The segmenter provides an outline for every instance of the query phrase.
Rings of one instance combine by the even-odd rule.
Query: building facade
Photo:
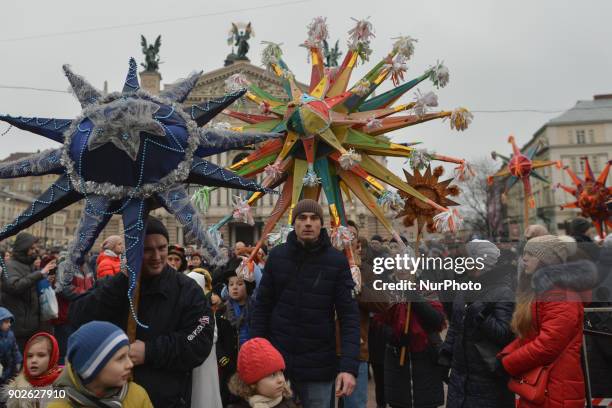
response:
[[[46,246],[51,247],[61,247],[66,245],[69,241],[69,237],[66,232],[67,209],[55,213],[43,221],[36,223],[24,230],[41,239],[41,243]],[[7,189],[0,189],[0,225],[4,226],[13,222],[19,215],[28,210],[34,200],[27,192],[19,193],[14,192]],[[26,184],[20,187],[25,189]]]

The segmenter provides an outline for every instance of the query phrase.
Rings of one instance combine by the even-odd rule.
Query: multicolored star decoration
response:
[[[524,224],[527,228],[529,221],[529,208],[535,208],[535,200],[533,196],[530,177],[533,177],[546,183],[550,183],[547,179],[538,173],[536,169],[555,165],[559,168],[561,168],[560,162],[556,161],[532,160],[539,151],[541,147],[541,143],[536,143],[523,154],[517,146],[515,140],[514,136],[509,136],[508,141],[512,146],[513,153],[509,158],[494,151],[490,154],[494,160],[500,158],[506,166],[493,175],[487,178],[488,184],[492,185],[495,178],[500,178],[505,182],[504,195],[520,180],[522,181],[525,195],[524,206]]]
[[[413,80],[400,85],[407,70],[406,63],[413,53],[415,40],[409,37],[399,37],[394,44],[392,50],[352,87],[348,86],[352,72],[359,60],[367,62],[371,53],[370,40],[374,35],[371,23],[366,20],[356,21],[356,27],[350,30],[349,49],[341,66],[336,69],[325,66],[321,50],[323,41],[329,36],[324,18],[318,17],[308,26],[308,38],[303,45],[308,51],[312,68],[308,90],[299,87],[293,74],[283,59],[280,47],[276,44],[268,43],[262,54],[262,61],[281,81],[290,102],[285,102],[252,84],[248,86],[247,98],[259,105],[261,112],[257,115],[228,110],[224,113],[247,124],[232,129],[246,131],[287,132],[286,138],[268,141],[247,157],[229,168],[248,178],[264,171],[265,177],[261,185],[268,187],[282,186],[281,199],[277,202],[275,211],[264,226],[263,237],[270,233],[286,211],[291,225],[291,210],[302,197],[318,200],[322,190],[328,202],[332,228],[332,239],[338,247],[347,246],[346,219],[344,200],[354,194],[399,241],[399,236],[386,216],[384,208],[389,205],[401,210],[403,203],[397,193],[386,189],[383,184],[387,184],[430,205],[440,213],[440,223],[450,227],[457,224],[451,220],[459,215],[434,202],[406,183],[376,160],[374,156],[411,158],[415,149],[407,143],[394,143],[383,135],[389,132],[436,119],[450,119],[450,128],[462,131],[467,128],[473,116],[465,107],[450,111],[428,112],[430,108],[438,104],[437,97],[432,91],[422,95],[419,91],[414,102],[391,106],[405,93],[427,79],[431,79],[435,86],[442,87],[448,83],[449,76],[448,69],[440,62]],[[242,202],[236,213],[243,214],[264,194],[256,192]],[[391,79],[394,87],[373,97],[374,92],[386,79]],[[465,174],[469,169],[464,160],[452,159]],[[214,227],[218,228],[230,220],[233,216],[228,216]],[[242,84],[245,79],[235,78]]]
[[[580,179],[571,169],[568,165],[564,167],[575,187],[571,187],[558,183],[555,187],[560,188],[576,197],[576,201],[561,205],[561,209],[574,208],[580,209],[582,216],[591,218],[597,231],[599,236],[603,239],[608,231],[612,229],[612,212],[608,209],[607,202],[612,199],[612,187],[606,187],[606,183],[609,172],[612,165],[612,160],[608,162],[598,177],[595,177],[589,162],[588,157],[582,157],[584,164],[584,170],[585,176],[584,180]]]
[[[423,174],[416,168],[413,175],[404,169],[406,182],[422,194],[442,207],[458,206],[459,204],[447,197],[459,195],[460,189],[455,185],[451,185],[453,178],[447,179],[443,181],[438,180],[444,173],[444,168],[441,166],[435,167],[432,173],[431,165],[427,167]],[[434,218],[437,213],[437,210],[424,202],[400,190],[400,195],[405,201],[404,207],[397,215],[398,218],[403,217],[403,224],[407,227],[412,227],[416,220],[417,226],[417,239],[419,239],[425,227],[427,227],[427,231],[431,233],[436,232],[436,228]]]
[[[200,128],[245,92],[235,92],[215,100],[192,106],[184,111],[181,105],[201,75],[196,72],[155,97],[141,89],[138,82],[136,61],[130,58],[128,74],[122,91],[105,96],[67,66],[62,67],[83,110],[75,120],[66,119],[0,116],[1,121],[61,143],[61,147],[41,152],[12,162],[0,164],[0,179],[55,174],[59,177],[26,211],[0,230],[1,241],[76,202],[85,199],[85,208],[69,249],[66,272],[67,280],[83,264],[85,256],[113,214],[121,214],[126,242],[126,266],[130,276],[129,304],[141,268],[146,220],[150,211],[161,206],[175,216],[184,229],[187,239],[193,239],[203,246],[209,259],[220,264],[225,261],[218,250],[219,237],[208,233],[183,184],[185,183],[241,189],[262,193],[271,192],[254,182],[213,164],[202,158],[221,152],[277,138],[280,134],[264,133],[242,133]]]

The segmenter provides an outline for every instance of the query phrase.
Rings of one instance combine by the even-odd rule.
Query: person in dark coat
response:
[[[587,234],[592,225],[586,218],[582,217],[576,217],[570,221],[570,226],[571,236],[578,242],[593,242],[591,238]]]
[[[393,408],[434,408],[444,405],[444,391],[443,387],[444,369],[437,365],[438,350],[442,341],[439,333],[446,327],[445,316],[442,305],[434,294],[418,291],[411,294],[411,300],[409,318],[408,331],[405,333],[406,318],[408,314],[408,303],[395,303],[383,316],[383,322],[385,326],[386,345],[384,366],[385,401]],[[403,270],[396,270],[388,280],[397,282],[411,279],[411,271]],[[405,357],[403,366],[401,362],[401,349],[405,347]]]
[[[503,267],[503,261],[498,261],[501,251],[490,241],[474,240],[467,244],[468,255],[472,258],[481,258],[485,261],[483,270],[471,272],[467,278],[482,284],[482,290],[476,293],[466,292],[458,292],[453,303],[449,329],[440,351],[440,363],[451,368],[448,384],[447,408],[514,408],[514,394],[507,389],[508,377],[496,371],[495,362],[496,355],[514,338],[510,325],[514,306],[510,272],[515,270],[508,266]],[[494,363],[488,366],[487,361]]]
[[[41,328],[39,297],[37,289],[37,283],[48,276],[49,272],[56,267],[56,261],[50,261],[42,270],[35,270],[34,263],[39,255],[38,239],[29,233],[23,232],[17,235],[13,248],[12,258],[6,263],[6,270],[2,274],[2,305],[11,311],[15,317],[15,323],[13,330],[20,350],[22,351],[28,339]]]
[[[377,394],[377,405],[385,407],[387,403],[392,407],[405,408],[433,408],[444,404],[444,392],[443,385],[444,369],[437,365],[437,356],[439,347],[442,342],[440,332],[446,327],[445,316],[442,305],[434,293],[421,291],[417,282],[417,289],[398,291],[386,290],[379,292],[385,299],[388,304],[386,311],[374,315],[371,324],[378,329],[379,340],[383,340],[384,345],[383,358],[383,378],[384,400],[380,401]],[[406,269],[385,269],[378,278],[387,283],[397,283],[414,280],[415,275]],[[400,249],[397,244],[387,256],[392,257],[405,254],[411,257],[415,256],[410,246]],[[405,351],[403,365],[401,361],[402,348]],[[422,277],[421,271],[418,271],[417,279]],[[409,318],[406,331],[407,315]]]
[[[136,340],[130,346],[130,356],[134,364],[134,381],[145,388],[155,407],[190,407],[191,375],[192,370],[202,364],[212,350],[214,323],[208,302],[202,290],[194,280],[167,265],[168,235],[166,228],[159,220],[149,216],[145,232],[143,264],[141,274],[140,300],[138,306],[138,319],[149,327],[137,327]],[[76,327],[93,320],[109,321],[126,330],[128,319],[131,319],[128,298],[129,279],[125,274],[120,273],[102,281],[92,290],[74,300],[70,305],[69,316],[72,324]]]
[[[322,228],[323,220],[323,209],[315,200],[301,200],[293,210],[294,231],[289,234],[287,242],[271,249],[256,298],[256,304],[251,320],[251,337],[265,337],[282,353],[287,365],[286,372],[297,395],[305,408],[328,406],[336,379],[336,396],[350,395],[354,387],[359,365],[359,340],[360,332],[358,307],[353,295],[354,284],[347,259],[341,252],[333,248],[326,230]],[[335,352],[335,313],[340,323],[342,355],[337,360]]]
[[[595,312],[585,313],[585,329],[609,334],[609,336],[585,334],[591,391],[593,398],[606,398],[612,396],[612,352],[612,316],[612,312],[599,311]],[[612,235],[608,235],[600,251],[597,265],[599,274],[598,284],[593,292],[593,302],[588,307],[597,308],[612,307]]]
[[[377,408],[382,408],[386,407],[385,391],[384,384],[384,360],[385,356],[386,342],[383,319],[384,313],[371,313],[370,320],[368,338],[368,352],[369,362],[372,367],[374,383],[375,383],[375,397]],[[373,246],[368,246],[365,261],[371,265],[375,258],[386,257],[390,255],[387,249],[380,244],[383,239],[376,235],[371,238],[379,238],[378,245]]]

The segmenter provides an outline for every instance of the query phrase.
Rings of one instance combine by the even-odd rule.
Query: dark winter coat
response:
[[[228,383],[232,375],[236,372],[238,351],[238,339],[237,332],[233,327],[230,321],[225,318],[224,306],[216,312],[216,319],[218,338],[216,345],[216,352],[219,374],[220,391],[223,407],[234,401],[238,398],[230,393],[228,387]]]
[[[145,388],[155,407],[188,407],[191,383],[190,376],[192,370],[203,363],[211,351],[213,339],[214,323],[208,303],[202,290],[194,280],[166,266],[159,276],[149,279],[142,279],[141,284],[138,317],[143,324],[150,325],[148,329],[138,327],[136,338],[145,342],[145,363],[134,368],[134,381]],[[100,320],[112,322],[125,330],[129,314],[128,291],[128,278],[122,273],[102,280],[97,287],[73,301],[70,307],[69,316],[71,323],[77,327],[91,320]]]
[[[533,275],[532,283],[537,295],[536,301],[532,302],[533,331],[523,339],[516,339],[501,352],[503,368],[512,376],[517,377],[538,367],[552,365],[549,376],[546,399],[542,405],[535,405],[523,399],[519,399],[519,408],[541,408],[583,407],[585,400],[585,386],[583,372],[581,366],[581,347],[582,343],[584,310],[583,302],[589,302],[590,290],[597,282],[597,271],[593,262],[582,260],[566,264],[550,266],[537,270]]]
[[[504,273],[510,270],[492,269],[477,280],[483,284],[483,291],[474,296],[474,301],[470,301],[470,295],[459,291],[453,303],[449,329],[441,349],[441,359],[449,359],[451,370],[448,385],[447,408],[493,408],[514,407],[514,394],[507,390],[508,377],[491,372],[487,366],[477,346],[488,346],[488,350],[493,350],[492,357],[502,350],[514,337],[510,327],[514,307],[510,276]]]
[[[412,302],[410,327],[414,324],[413,320],[415,316],[419,319],[420,324],[427,334],[426,346],[423,351],[414,351],[406,350],[404,366],[400,366],[401,348],[395,341],[396,337],[388,327],[385,331],[387,335],[387,345],[385,353],[384,373],[385,385],[385,399],[392,408],[435,408],[444,404],[444,392],[443,387],[444,369],[437,365],[438,350],[441,343],[440,333],[443,329],[445,324],[445,317],[442,305],[436,301],[436,308],[431,302],[423,300]],[[392,309],[387,313],[392,313]]]
[[[362,287],[360,293],[356,298],[358,303],[360,318],[360,353],[359,357],[360,361],[370,361],[369,351],[370,317],[370,313],[384,313],[390,306],[387,300],[380,292],[373,289],[374,281],[380,277],[373,272],[373,259],[377,257],[383,257],[388,254],[383,251],[376,251],[369,248],[365,248],[366,254],[362,259],[360,267],[362,282]]]
[[[28,257],[27,252],[33,246],[37,239],[29,233],[20,233],[15,240],[12,257],[6,264],[6,273],[2,273],[2,305],[11,311],[15,317],[15,323],[12,329],[17,338],[29,338],[40,329],[40,313],[39,298],[37,288],[37,282],[43,278],[42,272],[33,270],[34,258]]]
[[[17,365],[22,364],[22,356],[18,348],[14,333],[10,329],[6,332],[0,331],[0,363],[3,367],[0,379],[0,384],[4,384],[17,374]],[[8,318],[14,323],[14,316],[5,308],[0,308],[0,323]]]
[[[320,237],[314,245],[305,247],[298,242],[295,230],[290,233],[286,243],[273,248],[269,255],[256,298],[256,305],[251,321],[251,337],[266,337],[282,354],[286,363],[288,377],[295,381],[329,381],[334,379],[338,372],[348,372],[357,375],[359,363],[359,314],[357,304],[352,294],[354,285],[346,257],[339,251],[333,248],[326,230],[322,228]],[[335,350],[335,313],[340,321],[342,354],[337,361]]]
[[[612,338],[594,335],[590,335],[585,333],[587,350],[591,389],[593,397],[603,398],[612,396],[612,344]],[[593,300],[597,300],[588,307],[612,307],[612,247],[605,247],[601,249],[598,263],[599,277],[599,282],[593,294]],[[585,314],[585,329],[612,334],[612,312],[591,312]]]

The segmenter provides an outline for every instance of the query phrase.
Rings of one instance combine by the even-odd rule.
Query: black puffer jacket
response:
[[[511,282],[510,276],[506,273],[509,269],[493,269],[477,280],[482,283],[483,291],[474,295],[462,292],[458,293],[453,304],[450,326],[444,343],[441,349],[441,357],[451,362],[451,373],[449,378],[447,408],[493,408],[514,407],[514,395],[507,390],[507,377],[489,371],[476,345],[488,345],[497,353],[513,339],[510,323],[514,309],[513,294],[510,288]],[[473,301],[469,300],[473,296]]]
[[[6,264],[7,268],[6,273],[2,273],[2,305],[11,311],[15,317],[14,324],[12,328],[16,337],[22,339],[29,338],[40,329],[40,316],[39,299],[37,289],[37,282],[43,278],[42,272],[33,270],[34,258],[27,255],[28,250],[34,245],[37,240],[34,236],[28,233],[21,233],[17,235],[14,245],[12,257]]]
[[[295,232],[290,233],[286,243],[276,247],[270,252],[256,298],[256,305],[251,320],[251,337],[266,337],[282,354],[285,359],[288,377],[295,381],[332,381],[338,372],[348,372],[357,375],[359,350],[359,314],[356,300],[352,296],[353,283],[346,256],[332,247],[326,230],[322,228],[320,239],[312,246],[306,248],[299,243]],[[335,334],[334,311],[340,321],[342,357],[337,361],[335,350]]]
[[[612,396],[612,361],[612,337],[593,335],[585,331],[590,379],[592,395],[599,398]],[[588,307],[612,307],[612,247],[605,247],[601,249],[597,266],[599,275],[598,284],[593,291],[593,303]],[[585,314],[585,330],[590,330],[612,334],[612,312],[590,312]]]
[[[159,276],[149,279],[142,279],[138,312],[138,319],[145,324],[150,325],[148,329],[138,327],[136,338],[145,342],[145,363],[134,368],[134,381],[146,389],[155,407],[188,407],[191,383],[190,376],[193,369],[203,363],[211,351],[214,327],[214,322],[208,302],[202,290],[194,280],[166,266]],[[76,327],[93,320],[100,320],[112,322],[125,330],[129,313],[128,293],[128,279],[123,273],[102,280],[97,287],[74,300],[71,304],[69,312],[70,321]]]

